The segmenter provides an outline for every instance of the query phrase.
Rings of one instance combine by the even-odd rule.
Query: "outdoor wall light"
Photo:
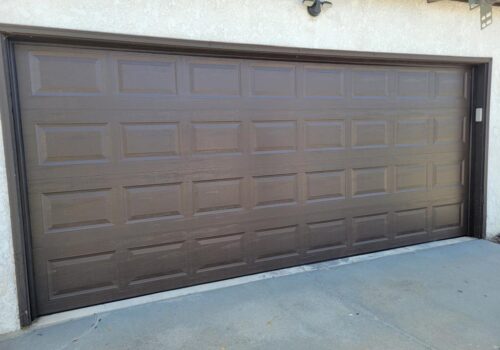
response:
[[[309,14],[314,17],[318,16],[321,12],[323,6],[326,9],[332,6],[332,2],[325,0],[303,0],[303,4],[308,7],[307,8]]]

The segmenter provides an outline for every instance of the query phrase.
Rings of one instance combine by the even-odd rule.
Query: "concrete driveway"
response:
[[[447,244],[427,245],[386,253],[379,253],[362,258],[348,259],[310,266],[304,272],[242,284],[98,314],[46,327],[36,326],[29,330],[0,338],[0,349],[48,349],[52,350],[71,349],[271,349],[481,349],[500,349],[500,245],[481,240],[460,240]]]

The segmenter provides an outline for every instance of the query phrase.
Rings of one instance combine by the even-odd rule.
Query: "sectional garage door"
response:
[[[42,314],[278,268],[466,234],[468,179],[468,67],[448,66],[387,66],[347,65],[181,56],[72,47],[19,44],[16,48],[16,64],[29,199],[35,282],[38,312]]]

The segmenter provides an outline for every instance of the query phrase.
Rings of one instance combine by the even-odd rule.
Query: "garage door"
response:
[[[462,235],[466,234],[468,179],[468,67],[451,66],[390,66],[348,65],[181,56],[72,47],[21,44],[15,49],[29,199],[35,282],[38,312],[43,314],[267,270]]]

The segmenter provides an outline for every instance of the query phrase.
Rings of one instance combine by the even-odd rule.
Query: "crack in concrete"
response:
[[[65,350],[69,348],[71,346],[73,346],[82,339],[88,335],[94,330],[95,330],[104,317],[103,315],[95,314],[95,319],[94,321],[89,328],[85,329],[81,334],[73,338],[67,343],[62,346],[57,350]]]

